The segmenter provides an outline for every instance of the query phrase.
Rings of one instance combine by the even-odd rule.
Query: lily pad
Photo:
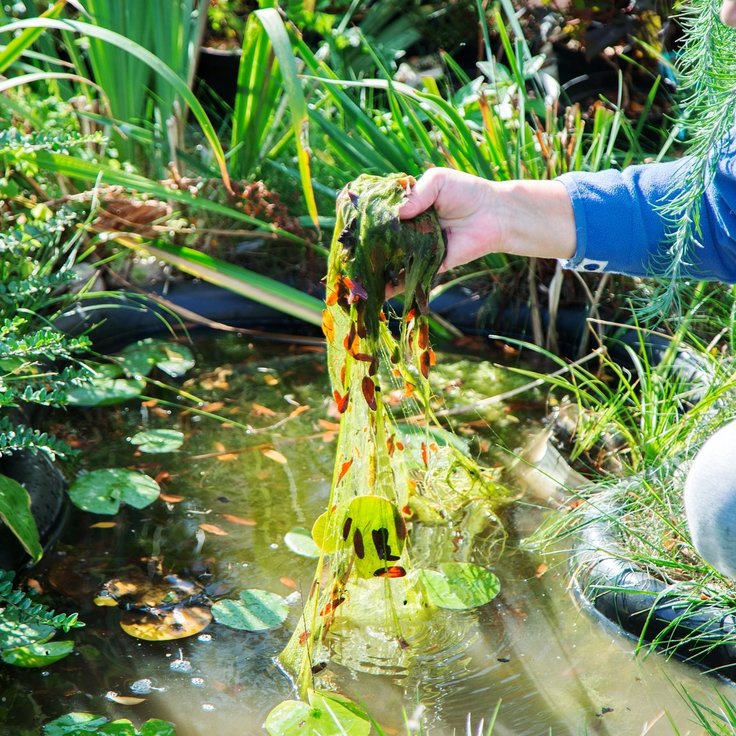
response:
[[[83,712],[73,712],[60,717],[45,725],[43,731],[43,736],[82,736],[87,733],[108,736],[176,736],[174,724],[158,719],[152,719],[146,722],[139,732],[128,719],[118,719],[111,722],[105,717]]]
[[[142,452],[154,454],[159,453],[173,452],[179,449],[183,443],[184,439],[183,433],[177,430],[165,429],[158,429],[137,432],[129,441],[133,444],[137,445]]]
[[[309,530],[301,527],[294,527],[284,537],[284,541],[288,548],[300,556],[311,558],[318,558],[321,554],[320,549],[316,544]]]
[[[198,634],[208,626],[213,618],[209,608],[204,606],[176,606],[170,609],[155,609],[151,611],[126,611],[122,613],[120,623],[121,628],[132,637],[148,641],[170,641],[189,637]]]
[[[269,736],[343,736],[347,734],[354,736],[368,736],[371,730],[371,725],[367,715],[360,710],[356,704],[334,693],[325,693],[309,690],[308,695],[309,703],[293,700],[284,701],[276,706],[268,715],[264,725]]]
[[[173,378],[182,377],[195,363],[192,352],[185,346],[151,338],[147,338],[126,347],[120,354],[118,359],[124,370],[130,375],[136,377],[143,377],[148,375],[155,366]]]
[[[47,666],[65,657],[74,650],[74,641],[57,641],[55,642],[38,643],[5,650],[0,653],[0,658],[3,662],[16,666],[29,668]]]
[[[221,600],[212,605],[212,612],[217,622],[235,629],[255,632],[268,630],[280,626],[288,615],[288,606],[282,597],[269,591],[258,589],[247,589],[240,592],[240,600]]]
[[[69,489],[69,496],[73,503],[83,510],[95,513],[112,515],[118,512],[122,502],[137,508],[143,508],[151,504],[159,496],[160,490],[158,483],[147,475],[134,471],[118,468],[112,468],[89,472],[76,480]]]
[[[89,383],[79,386],[71,387],[67,393],[68,403],[72,406],[106,406],[121,403],[139,397],[145,388],[145,381],[130,379],[99,377],[94,379]]]
[[[4,475],[0,475],[0,518],[17,538],[31,557],[36,561],[41,557],[43,553],[34,519],[31,513],[31,506],[30,497],[26,489],[16,481]]]
[[[496,597],[500,589],[500,584],[496,575],[486,568],[472,563],[448,562],[441,565],[439,571],[435,570],[423,569],[418,572],[430,601],[440,608],[460,610],[473,608],[484,605]]]

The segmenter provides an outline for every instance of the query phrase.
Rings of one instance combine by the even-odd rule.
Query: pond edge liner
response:
[[[627,558],[626,553],[615,533],[613,520],[620,512],[610,498],[598,499],[594,496],[578,530],[579,538],[573,549],[570,560],[572,592],[588,612],[636,639],[641,650],[653,649],[695,665],[731,681],[736,681],[736,615],[724,608],[705,601],[698,603],[688,598],[675,586],[670,586]]]

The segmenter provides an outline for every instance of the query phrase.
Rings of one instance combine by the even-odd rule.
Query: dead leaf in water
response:
[[[90,528],[107,529],[116,527],[118,523],[111,521],[101,521],[91,525]]]
[[[146,698],[137,697],[131,696],[123,696],[111,694],[106,699],[110,701],[122,705],[137,705],[146,702]]]
[[[290,412],[289,417],[293,418],[309,410],[310,408],[307,404],[298,406]]]
[[[275,386],[279,384],[279,379],[276,377],[270,374],[265,374],[264,377],[264,381],[267,385],[271,386]]]
[[[229,453],[221,442],[216,442],[214,446],[215,446],[215,451],[219,453],[216,458],[218,461],[225,462],[236,460],[238,457],[238,453]]]
[[[252,406],[252,411],[256,416],[265,417],[276,417],[278,413],[268,407],[262,405],[255,402],[253,402],[251,406]]]
[[[162,494],[158,497],[165,502],[174,504],[179,503],[186,499],[182,496],[167,494]]]
[[[199,524],[199,528],[208,533],[219,536],[227,536],[230,534],[218,526],[213,524],[205,523]]]
[[[230,514],[222,514],[221,518],[227,521],[237,524],[249,526],[254,526],[258,523],[253,520],[245,518]]]
[[[120,626],[128,634],[136,638],[148,641],[168,641],[184,638],[198,634],[208,626],[212,619],[212,615],[209,608],[202,606],[183,607],[179,606],[169,610],[158,610],[154,612],[124,611],[121,616]]]
[[[283,454],[276,450],[271,448],[268,448],[261,451],[264,456],[280,464],[288,464],[288,460]]]

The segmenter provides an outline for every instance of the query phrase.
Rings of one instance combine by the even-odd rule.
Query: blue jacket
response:
[[[669,225],[658,209],[672,193],[693,159],[685,158],[673,162],[633,166],[621,171],[608,170],[596,173],[568,173],[557,178],[565,185],[572,202],[577,234],[577,249],[574,258],[562,262],[565,267],[587,272],[608,271],[650,277],[661,271],[668,244]],[[687,265],[683,269],[683,275],[698,279],[736,283],[736,137],[721,155],[715,174],[702,202],[700,243],[691,247]]]

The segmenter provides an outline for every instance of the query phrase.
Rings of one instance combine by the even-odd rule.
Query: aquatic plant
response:
[[[50,642],[57,630],[65,632],[85,625],[78,621],[77,614],[57,614],[45,605],[34,601],[28,593],[13,587],[14,572],[0,570],[0,660],[6,663],[22,667],[43,667],[59,660],[71,653],[75,646],[71,640]]]
[[[338,197],[336,225],[330,254],[323,325],[328,345],[328,366],[334,402],[341,419],[328,509],[316,520],[311,534],[322,552],[299,626],[278,661],[295,678],[300,694],[311,702],[324,696],[314,692],[314,675],[334,654],[336,641],[339,660],[350,666],[370,666],[370,660],[383,658],[399,668],[422,648],[427,629],[441,608],[460,609],[483,605],[498,593],[498,580],[488,568],[454,556],[450,538],[436,537],[431,553],[417,553],[410,534],[424,525],[450,526],[469,502],[490,526],[491,545],[503,542],[503,529],[494,511],[502,492],[491,473],[482,469],[464,452],[433,415],[429,374],[436,360],[429,339],[428,292],[444,254],[444,238],[433,211],[402,223],[397,212],[413,180],[403,174],[383,178],[365,175],[348,185]],[[397,316],[383,310],[386,279],[404,283],[403,311]],[[398,338],[389,329],[390,319],[398,320]],[[395,409],[386,401],[390,393],[399,406]],[[401,411],[412,420],[397,420]]]

